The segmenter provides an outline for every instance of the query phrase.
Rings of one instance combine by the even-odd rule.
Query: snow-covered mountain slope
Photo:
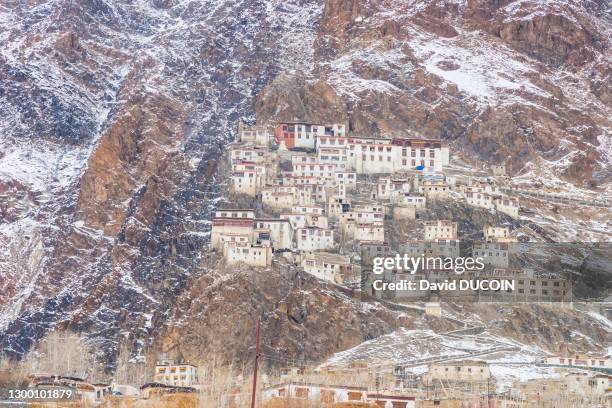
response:
[[[549,179],[555,183],[559,179],[586,186],[601,184],[600,192],[609,188],[612,103],[610,91],[610,10],[602,2],[580,1],[567,2],[459,0],[454,1],[388,0],[379,2],[330,0],[326,3],[316,44],[317,69],[311,82],[323,82],[331,87],[336,97],[330,101],[342,100],[351,128],[358,132],[397,135],[417,134],[451,141],[456,149],[463,150],[476,166],[480,161],[505,163],[513,174],[531,174],[535,178]],[[292,117],[301,112],[301,106],[272,110],[279,100],[271,86],[272,103],[266,103],[267,94],[262,94],[260,117]],[[325,108],[307,113],[317,118],[325,118]]]
[[[106,341],[103,348],[111,356],[118,333],[132,333],[132,340],[149,339],[151,315],[163,315],[184,285],[206,241],[210,210],[215,202],[215,160],[241,118],[253,120],[253,102],[258,90],[285,67],[286,61],[306,67],[312,65],[314,37],[322,7],[321,2],[251,1],[53,1],[25,4],[17,2],[0,5],[0,188],[0,345],[5,352],[20,354],[57,324],[85,330]]]

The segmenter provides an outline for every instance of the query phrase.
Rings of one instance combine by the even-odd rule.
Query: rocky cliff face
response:
[[[275,119],[343,120],[355,133],[438,136],[474,157],[512,164],[512,171],[540,177],[562,177],[578,184],[606,180],[610,173],[610,68],[609,51],[610,25],[604,4],[596,2],[359,0],[151,1],[43,1],[5,3],[0,10],[0,206],[0,349],[19,356],[54,327],[69,327],[91,334],[111,361],[119,338],[128,337],[138,348],[153,342],[163,324],[208,310],[203,323],[223,325],[213,310],[229,313],[237,326],[221,330],[228,335],[246,333],[254,312],[279,313],[272,332],[284,335],[282,350],[312,359],[353,344],[328,334],[342,329],[361,340],[392,328],[389,318],[362,315],[365,325],[344,321],[345,316],[360,312],[357,305],[348,306],[337,293],[309,283],[306,290],[288,289],[287,312],[277,312],[280,294],[257,285],[225,292],[207,288],[206,267],[202,268],[202,251],[207,242],[211,211],[220,200],[217,161],[239,118],[264,122]],[[195,347],[202,335],[211,351],[219,348],[211,336],[187,327],[188,347]],[[232,356],[244,355],[248,342],[236,340]],[[250,298],[262,296],[262,303],[249,305]],[[301,350],[300,340],[314,335]],[[224,298],[236,308],[224,309]]]
[[[413,134],[444,139],[473,159],[506,163],[513,174],[527,174],[549,180],[561,179],[585,186],[603,182],[610,176],[610,151],[609,50],[610,24],[605,6],[599,2],[474,1],[381,1],[373,2],[333,0],[326,2],[315,44],[315,54],[318,64],[310,79],[281,102],[282,110],[273,109],[279,102],[279,88],[285,89],[286,78],[268,86],[261,95],[258,106],[258,120],[308,116],[328,121],[331,111],[347,119],[353,132],[405,136]],[[314,89],[325,95],[316,111],[305,111],[303,107]]]
[[[206,243],[211,210],[217,197],[216,163],[223,145],[231,139],[239,118],[252,119],[254,99],[259,90],[283,68],[287,60],[303,66],[313,59],[310,47],[322,5],[316,1],[170,2],[43,1],[25,5],[18,2],[6,4],[0,13],[0,36],[4,45],[0,58],[0,143],[1,207],[0,238],[0,345],[8,353],[21,354],[53,327],[68,326],[95,334],[108,357],[114,354],[118,337],[126,335],[138,346],[150,341],[154,316],[164,315],[182,291]]]

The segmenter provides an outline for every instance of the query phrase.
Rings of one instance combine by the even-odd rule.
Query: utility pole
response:
[[[260,355],[260,335],[261,317],[259,317],[256,334],[256,351],[254,367],[253,379],[253,383],[251,403],[251,408],[255,408],[256,393],[257,379],[258,366],[258,362]]]

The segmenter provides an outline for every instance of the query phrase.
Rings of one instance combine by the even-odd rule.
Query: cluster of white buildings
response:
[[[503,194],[498,186],[493,181],[477,180],[472,182],[462,188],[461,192],[467,203],[472,206],[500,212],[510,216],[515,219],[519,218],[519,200],[513,197],[509,197]]]
[[[217,211],[212,223],[211,246],[223,254],[228,264],[241,263],[254,266],[271,266],[273,253],[292,254],[291,258],[309,273],[328,281],[341,282],[344,275],[353,271],[351,256],[339,254],[345,242],[353,242],[363,258],[364,249],[387,248],[385,218],[397,221],[416,219],[431,201],[457,199],[457,190],[470,205],[501,211],[518,218],[518,201],[503,195],[493,183],[471,180],[465,185],[458,187],[455,179],[444,177],[443,169],[449,162],[449,148],[439,140],[375,138],[349,135],[344,124],[325,125],[303,122],[277,123],[273,133],[263,126],[239,126],[237,141],[229,147],[229,160],[231,168],[230,194],[250,196],[257,201],[266,217],[258,219],[254,209],[227,209]],[[402,249],[416,253],[458,254],[457,223],[447,220],[424,221],[423,241],[408,241]],[[513,241],[508,228],[491,226],[484,231],[486,251],[491,247]],[[372,185],[371,193],[358,190],[358,178]]]

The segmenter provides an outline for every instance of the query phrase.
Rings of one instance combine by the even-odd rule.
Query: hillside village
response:
[[[239,126],[236,141],[228,147],[229,185],[228,205],[216,212],[212,221],[210,245],[212,249],[222,254],[228,265],[241,264],[268,268],[276,257],[282,257],[321,280],[352,287],[367,281],[372,258],[400,253],[412,256],[442,256],[455,258],[467,251],[485,259],[486,269],[480,272],[468,271],[460,277],[485,277],[515,280],[520,287],[511,293],[498,293],[514,300],[533,300],[563,302],[571,300],[571,289],[561,276],[531,268],[515,269],[510,261],[516,252],[519,239],[529,241],[519,220],[520,203],[518,198],[504,193],[508,184],[505,165],[493,165],[487,177],[452,166],[449,146],[439,140],[408,138],[374,138],[349,134],[344,124],[325,125],[301,122],[277,123],[272,131],[265,126]],[[490,221],[461,239],[458,219],[434,218],[436,209],[459,205],[487,215]],[[437,268],[419,271],[417,275],[396,273],[388,279],[400,281],[426,278],[434,282],[458,278],[457,274]],[[398,298],[404,296],[421,298],[424,294],[418,291],[408,294],[373,293],[369,295]],[[441,295],[472,296],[479,294],[441,292]],[[243,202],[246,206],[231,205]]]

